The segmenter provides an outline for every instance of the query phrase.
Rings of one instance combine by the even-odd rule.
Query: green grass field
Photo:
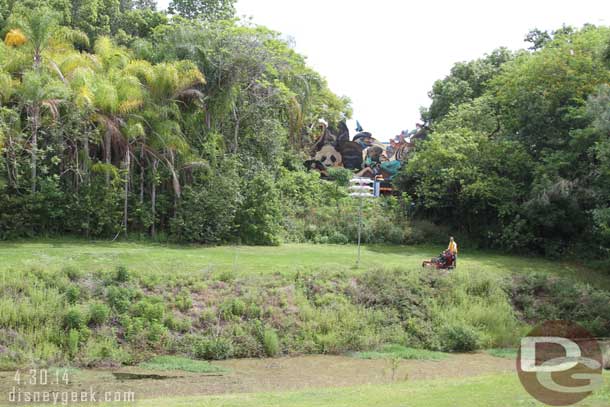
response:
[[[356,272],[355,268],[357,248],[352,245],[333,245],[289,244],[278,247],[214,247],[166,245],[143,243],[61,241],[53,240],[32,242],[0,243],[0,271],[19,270],[34,268],[53,270],[74,266],[86,271],[108,269],[120,264],[138,273],[162,275],[170,271],[174,274],[188,274],[207,271],[233,271],[239,275],[278,273],[290,273],[305,269],[349,270]],[[538,272],[573,278],[599,287],[610,288],[610,278],[602,273],[589,270],[573,263],[560,263],[538,258],[519,257],[464,249],[460,255],[458,266],[463,269],[483,269],[500,274],[524,274]],[[423,260],[436,256],[444,248],[429,246],[401,246],[369,245],[362,248],[361,270],[378,266],[388,268],[396,267],[419,268]]]
[[[211,407],[321,407],[325,406],[340,407],[369,407],[373,406],[386,407],[514,407],[518,406],[541,407],[545,405],[538,402],[525,392],[515,374],[505,374],[464,379],[417,381],[386,385],[374,385],[343,388],[315,389],[296,392],[278,393],[243,394],[189,398],[181,398],[158,400],[143,400],[136,404],[143,406],[175,407],[188,406]],[[598,393],[576,405],[582,407],[607,407],[610,403],[610,378],[607,374],[604,387]]]

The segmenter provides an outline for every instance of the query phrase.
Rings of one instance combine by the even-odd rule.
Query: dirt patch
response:
[[[340,356],[311,356],[262,360],[258,359],[218,362],[217,364],[232,371],[231,377],[238,379],[239,384],[232,392],[294,390],[306,388],[352,386],[366,384],[380,384],[389,383],[393,380],[420,380],[476,376],[488,374],[509,372],[514,370],[514,361],[497,358],[484,354],[471,354],[469,355],[454,355],[442,361],[402,361],[395,367],[390,360],[363,360]]]
[[[100,393],[106,391],[134,391],[137,399],[168,397],[191,396],[277,391],[287,391],[313,388],[353,386],[371,384],[385,384],[393,381],[438,379],[467,377],[510,372],[514,371],[514,361],[495,357],[481,353],[474,354],[452,355],[443,361],[401,361],[397,366],[388,360],[364,360],[341,356],[308,356],[272,359],[246,359],[214,362],[214,364],[229,370],[227,374],[213,376],[183,372],[162,373],[133,368],[128,368],[110,371],[98,370],[83,370],[71,375],[70,385],[50,385],[36,390],[55,391],[86,391],[92,388]],[[0,372],[0,394],[7,395],[12,389],[14,372]],[[151,374],[162,375],[165,380],[117,380],[117,376],[122,377],[129,374],[137,376]],[[37,389],[21,385],[23,391],[32,391]]]

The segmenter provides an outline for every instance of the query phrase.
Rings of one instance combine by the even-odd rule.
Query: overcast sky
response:
[[[526,47],[523,38],[530,29],[536,28],[553,30],[564,24],[580,26],[587,22],[608,25],[610,21],[610,0],[514,0],[508,1],[448,0],[237,0],[238,15],[252,17],[254,22],[281,32],[294,40],[297,50],[308,57],[309,64],[327,78],[331,89],[336,93],[352,98],[355,118],[377,138],[384,141],[404,129],[412,129],[419,118],[419,108],[430,103],[427,95],[435,80],[445,77],[455,62],[477,58],[501,46],[517,49]],[[170,0],[159,0],[159,7],[164,9]]]

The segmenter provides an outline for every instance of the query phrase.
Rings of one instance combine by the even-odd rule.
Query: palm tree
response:
[[[41,7],[33,10],[22,10],[17,16],[17,21],[16,25],[20,28],[27,40],[26,44],[31,48],[33,55],[33,65],[35,69],[39,69],[42,64],[42,55],[44,50],[48,47],[53,35],[58,28],[58,17],[55,12],[45,7]]]
[[[128,226],[128,200],[134,140],[143,137],[144,131],[135,114],[144,104],[144,90],[138,78],[124,69],[130,58],[122,49],[115,46],[109,38],[101,37],[96,42],[95,47],[96,55],[72,55],[64,59],[59,66],[73,89],[76,105],[85,110],[91,112],[91,121],[103,129],[101,144],[106,171],[106,184],[110,183],[110,168],[113,164],[113,152],[116,152],[125,174],[124,203],[124,229],[127,234]],[[88,152],[88,138],[85,142],[85,148]]]
[[[17,130],[16,123],[6,123],[7,119],[11,121],[17,121],[18,119],[15,113],[12,118],[2,117],[2,121],[0,123],[0,150],[3,148],[5,143],[7,143],[6,154],[6,163],[8,182],[9,186],[17,186],[16,161],[13,146],[13,138],[11,134]],[[0,107],[8,105],[13,97],[17,89],[17,83],[8,73],[0,72]]]
[[[186,61],[159,64],[154,66],[145,61],[133,61],[126,67],[127,71],[138,77],[145,86],[148,92],[147,106],[142,115],[147,125],[148,131],[146,145],[142,142],[142,151],[147,151],[152,160],[151,211],[153,218],[151,233],[155,235],[157,171],[159,162],[163,162],[171,173],[171,181],[176,204],[181,195],[181,187],[177,167],[177,154],[188,157],[189,153],[189,146],[183,135],[180,124],[182,120],[180,106],[203,100],[203,94],[199,89],[205,82],[204,76],[193,63]],[[198,160],[191,160],[190,165],[196,165]]]
[[[59,115],[58,105],[62,98],[67,96],[67,88],[50,77],[45,71],[43,63],[43,53],[50,47],[51,41],[55,38],[62,40],[74,41],[86,44],[88,39],[83,38],[83,33],[59,26],[57,13],[46,7],[40,7],[33,10],[18,9],[13,15],[11,24],[20,28],[16,31],[12,31],[14,36],[18,34],[23,36],[25,41],[10,42],[15,46],[23,48],[22,52],[30,51],[33,58],[33,67],[36,73],[28,72],[24,73],[21,89],[22,102],[29,120],[30,127],[31,163],[31,186],[32,192],[36,191],[37,182],[38,134],[41,123],[41,112],[43,108],[47,108],[55,119]],[[49,59],[49,67],[65,82],[64,78],[56,63]]]
[[[69,91],[62,82],[55,80],[45,73],[37,71],[29,71],[24,74],[19,91],[22,105],[25,110],[29,120],[30,136],[31,170],[31,189],[32,193],[36,193],[37,181],[38,136],[41,123],[43,109],[48,110],[51,114],[53,119],[57,119],[59,115],[58,105],[69,96]]]

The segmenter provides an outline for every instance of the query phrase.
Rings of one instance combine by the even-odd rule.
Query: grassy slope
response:
[[[353,270],[355,246],[285,245],[279,248],[251,247],[229,248],[183,247],[133,243],[115,243],[67,241],[0,243],[0,271],[3,275],[11,270],[32,268],[58,269],[71,264],[85,271],[111,268],[122,263],[135,273],[172,274],[188,274],[204,270],[233,270],[242,275],[261,273],[266,274],[275,272],[292,273],[302,268],[320,268]],[[457,380],[410,382],[387,386],[364,386],[349,388],[311,390],[288,393],[269,393],[152,400],[142,401],[142,405],[175,406],[192,405],[216,407],[245,406],[355,406],[464,406],[539,406],[523,390],[515,375],[492,376]],[[465,250],[460,259],[460,269],[487,270],[501,274],[543,272],[574,278],[600,286],[610,287],[608,277],[568,264],[560,264],[540,259],[531,259]],[[434,247],[367,246],[363,251],[363,269],[376,265],[418,267],[423,259],[435,255],[441,248]],[[592,407],[610,405],[610,386],[606,376],[606,387],[598,394],[581,405]]]
[[[516,375],[505,374],[491,376],[452,380],[415,381],[390,385],[374,385],[345,388],[314,389],[297,392],[281,393],[239,394],[233,395],[155,400],[143,400],[137,405],[170,407],[187,406],[216,407],[342,407],[368,407],[372,406],[395,407],[474,407],[512,407],[516,406],[539,407],[544,406],[537,402],[525,392]],[[610,403],[610,377],[606,375],[605,386],[595,395],[577,405],[583,407],[607,407]]]
[[[295,245],[289,244],[279,247],[211,247],[162,245],[143,243],[119,243],[67,241],[43,241],[8,243],[0,242],[0,272],[16,269],[40,268],[45,269],[57,269],[72,265],[87,271],[110,268],[114,265],[123,264],[133,271],[162,275],[170,271],[174,274],[212,270],[235,271],[240,274],[287,272],[294,272],[303,268],[319,268],[352,270],[355,264],[356,248],[351,245],[342,246],[330,245]],[[610,279],[606,276],[572,264],[552,262],[542,259],[510,256],[478,251],[464,250],[459,260],[459,267],[472,270],[483,269],[501,274],[543,272],[574,278],[601,287],[610,288]],[[370,245],[364,248],[362,254],[362,270],[378,265],[387,266],[419,267],[423,260],[437,255],[442,248],[428,246],[412,247]]]

